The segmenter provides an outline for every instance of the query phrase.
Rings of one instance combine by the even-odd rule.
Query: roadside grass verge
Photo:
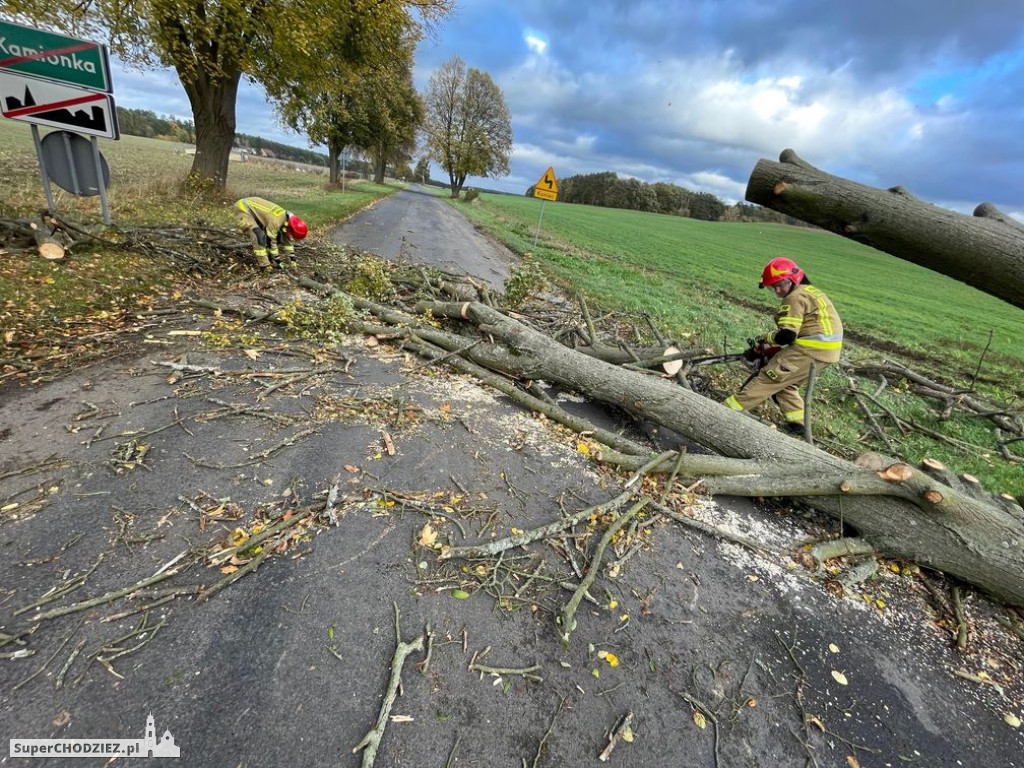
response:
[[[955,387],[968,388],[981,361],[975,388],[979,395],[1019,413],[1024,393],[1024,311],[947,277],[824,231],[769,224],[709,222],[638,212],[547,202],[539,234],[540,200],[484,193],[477,204],[450,201],[479,228],[521,255],[531,254],[553,281],[569,293],[580,292],[606,308],[650,313],[665,332],[681,343],[732,351],[743,350],[747,339],[770,329],[778,301],[755,286],[764,263],[775,254],[795,259],[837,304],[847,330],[846,360],[853,363],[884,359],[902,362],[925,376]],[[929,456],[943,461],[956,471],[977,475],[990,490],[1024,495],[1024,470],[998,455],[990,422],[958,412],[942,422],[935,405],[907,393],[907,382],[895,381],[880,393],[879,399],[896,414],[978,448],[957,447],[916,434],[890,430],[903,458],[915,462]],[[833,365],[818,380],[813,411],[816,434],[830,451],[850,458],[868,450],[891,452],[874,434],[848,389],[850,381]],[[723,366],[714,380],[723,396],[741,383],[746,372]],[[1016,443],[1009,450],[1024,456],[1024,445]],[[872,393],[879,387],[877,381],[863,383]],[[766,415],[779,418],[771,405]]]
[[[174,301],[175,286],[187,278],[174,263],[93,243],[78,245],[62,261],[50,262],[29,251],[7,252],[0,243],[0,383],[11,377],[32,379],[35,370],[72,362],[94,351],[93,340],[129,321],[134,313],[159,301]],[[239,242],[248,242],[238,223],[234,201],[243,196],[264,196],[296,212],[309,223],[312,240],[321,237],[334,224],[402,187],[361,182],[347,185],[345,192],[327,187],[327,175],[252,162],[230,164],[227,189],[223,197],[199,193],[183,184],[193,158],[177,152],[174,143],[125,135],[119,142],[102,141],[100,147],[110,166],[111,183],[108,195],[113,227],[103,228],[99,198],[77,198],[52,184],[58,215],[105,237],[116,239],[118,231],[153,225],[169,226],[201,225],[238,231]],[[37,219],[46,202],[29,126],[0,119],[0,217]],[[247,276],[247,272],[231,271],[231,279]],[[229,277],[228,272],[209,278],[215,282]],[[25,361],[33,363],[29,371],[23,368]]]

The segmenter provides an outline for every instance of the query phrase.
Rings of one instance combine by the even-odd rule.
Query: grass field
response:
[[[984,354],[977,391],[1020,412],[1024,391],[1024,311],[952,279],[824,231],[779,225],[709,222],[638,212],[547,202],[538,236],[541,201],[532,198],[484,194],[477,205],[454,203],[482,229],[520,254],[533,254],[553,281],[570,290],[579,290],[610,308],[652,312],[664,329],[681,341],[741,351],[747,338],[769,330],[778,301],[772,293],[756,289],[761,269],[768,259],[779,254],[793,258],[836,303],[847,330],[846,359],[853,362],[887,358],[905,363],[918,372],[956,386],[968,386]],[[882,396],[898,414],[980,447],[976,450],[960,450],[913,433],[899,440],[902,454],[915,461],[932,455],[958,470],[982,477],[990,488],[1024,494],[1024,469],[1006,462],[995,451],[991,425],[965,416],[938,423],[936,411],[922,399],[905,397],[899,382]],[[848,380],[833,366],[820,380],[816,418],[824,435],[832,435],[836,452],[850,454],[886,448],[869,435],[858,407],[846,394]],[[722,387],[736,386],[745,374],[727,373]],[[1010,448],[1024,454],[1019,443]],[[878,383],[865,384],[873,392]]]

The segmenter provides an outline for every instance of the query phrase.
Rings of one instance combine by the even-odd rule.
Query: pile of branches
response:
[[[94,250],[98,247],[136,253],[173,263],[189,274],[213,275],[224,269],[250,260],[252,248],[239,229],[224,229],[200,225],[166,224],[128,228],[83,225],[43,209],[36,219],[0,219],[0,247],[11,253],[28,254],[36,253],[50,260],[59,260],[77,248]]]
[[[373,300],[345,293],[334,284],[301,276],[298,283],[318,296],[343,298],[362,314],[348,322],[349,329],[391,340],[426,359],[475,376],[523,405],[604,445],[598,457],[634,470],[648,461],[652,450],[637,438],[597,426],[564,410],[550,394],[551,386],[609,404],[639,420],[665,427],[709,454],[687,453],[654,469],[677,476],[707,493],[761,497],[802,497],[807,504],[837,518],[863,536],[881,554],[913,562],[954,575],[1011,604],[1024,605],[1024,511],[1012,497],[989,494],[970,476],[957,477],[936,460],[915,467],[892,458],[857,465],[785,435],[692,390],[701,377],[685,364],[706,355],[710,350],[681,347],[665,356],[667,342],[643,315],[590,314],[583,302],[578,309],[563,302],[500,310],[499,301],[484,284],[437,271],[400,266],[390,271],[387,289]],[[666,357],[685,363],[671,377],[662,367]],[[254,318],[267,318],[266,307],[237,310]],[[1020,423],[1014,414],[1001,428]]]

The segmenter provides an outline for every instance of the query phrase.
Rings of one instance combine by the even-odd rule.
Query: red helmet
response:
[[[771,260],[764,268],[759,288],[770,287],[786,279],[792,280],[794,284],[800,284],[804,277],[804,272],[798,267],[796,263],[789,259],[784,257],[778,257]]]
[[[296,215],[292,214],[288,214],[287,222],[289,234],[293,239],[300,240],[306,237],[308,233],[308,229],[306,223]]]

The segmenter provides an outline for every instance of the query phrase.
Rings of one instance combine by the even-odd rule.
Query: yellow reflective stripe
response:
[[[724,404],[730,408],[735,411],[745,411],[744,407],[739,403],[735,395],[733,395],[724,401]]]
[[[812,286],[806,286],[805,291],[816,299],[819,315],[819,320],[821,324],[824,335],[828,336],[832,334],[832,327],[831,316],[828,310],[828,306],[823,293]]]
[[[840,349],[842,345],[842,341],[823,341],[805,338],[797,338],[794,343],[799,346],[821,349]]]
[[[804,410],[795,411],[785,412],[784,415],[785,419],[790,422],[802,422],[804,419]]]
[[[778,319],[777,322],[778,325],[782,326],[786,325],[791,326],[798,328],[803,325],[803,319],[801,318],[784,317]]]

